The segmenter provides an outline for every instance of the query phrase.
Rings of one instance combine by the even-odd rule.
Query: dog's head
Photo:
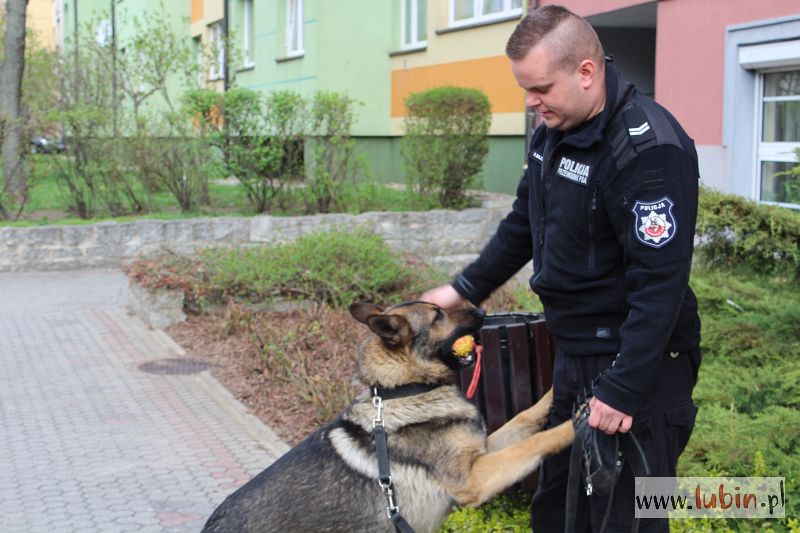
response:
[[[462,336],[477,334],[486,315],[482,309],[461,309],[448,312],[433,304],[424,302],[408,302],[384,309],[369,303],[355,303],[350,306],[350,312],[355,319],[367,325],[373,334],[362,344],[360,352],[360,369],[365,379],[391,386],[414,381],[439,381],[451,376],[453,370],[473,364],[475,356],[474,351],[463,358],[456,355],[453,350],[453,343]]]

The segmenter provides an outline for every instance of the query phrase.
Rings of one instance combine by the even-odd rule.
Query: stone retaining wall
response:
[[[20,227],[0,227],[0,271],[61,270],[118,266],[125,261],[163,250],[185,253],[201,248],[237,245],[244,246],[276,243],[290,241],[304,234],[338,228],[365,227],[382,236],[393,249],[416,254],[449,272],[454,272],[473,259],[492,235],[509,208],[509,205],[454,211],[445,210],[394,213],[376,212],[357,215],[336,214],[293,217],[260,216],[245,218],[221,217],[166,221],[149,220],[119,223],[105,222],[92,225]]]

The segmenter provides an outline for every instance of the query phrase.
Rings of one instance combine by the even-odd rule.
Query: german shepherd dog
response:
[[[383,309],[371,304],[357,303],[350,306],[352,316],[372,330],[358,350],[358,377],[364,390],[336,419],[317,430],[225,500],[208,519],[203,532],[390,532],[396,530],[387,515],[387,498],[378,483],[379,473],[372,421],[382,418],[388,438],[389,464],[396,502],[401,515],[416,532],[436,532],[455,504],[477,506],[535,470],[544,458],[570,445],[574,434],[571,421],[538,433],[546,422],[552,399],[552,391],[488,437],[480,414],[453,383],[453,370],[473,362],[474,350],[468,357],[457,357],[451,348],[455,340],[465,335],[478,333],[485,315],[481,309],[464,309],[447,312],[430,303],[410,302]],[[411,390],[415,392],[384,400],[381,415],[372,400],[373,388],[392,391]]]

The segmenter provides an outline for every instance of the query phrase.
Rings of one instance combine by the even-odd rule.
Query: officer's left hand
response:
[[[633,417],[615,409],[604,403],[594,396],[589,402],[590,414],[588,421],[589,426],[593,428],[597,428],[606,433],[612,435],[618,431],[624,433],[628,432],[632,427]]]

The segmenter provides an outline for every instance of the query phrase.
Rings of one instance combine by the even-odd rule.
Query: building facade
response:
[[[439,0],[183,0],[165,3],[155,0],[54,0],[62,9],[66,34],[78,7],[83,18],[95,10],[109,14],[111,5],[131,13],[146,9],[163,9],[174,23],[184,25],[204,69],[199,83],[222,90],[232,84],[261,91],[290,88],[308,96],[318,90],[342,91],[361,103],[353,133],[375,176],[382,181],[402,181],[403,167],[399,144],[403,134],[404,100],[410,93],[446,84],[482,89],[489,97],[492,108],[490,151],[483,173],[487,190],[514,192],[525,160],[525,135],[533,119],[524,107],[524,93],[515,83],[504,51],[505,41],[528,9],[557,2],[589,19],[624,76],[673,112],[697,143],[703,184],[764,202],[800,208],[800,182],[782,173],[797,163],[794,150],[800,149],[800,4],[795,0]],[[227,34],[240,59],[235,66],[225,57],[223,40]],[[124,21],[116,21],[122,36]]]

